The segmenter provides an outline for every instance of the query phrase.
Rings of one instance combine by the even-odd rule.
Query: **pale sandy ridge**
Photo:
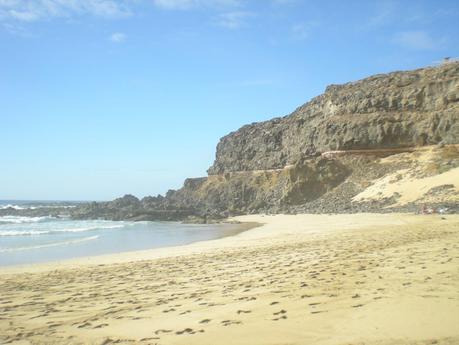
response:
[[[459,145],[449,145],[445,147],[431,146],[417,148],[413,151],[390,156],[382,159],[379,164],[383,165],[393,163],[402,165],[407,162],[410,162],[410,166],[387,174],[380,178],[371,182],[367,188],[352,199],[357,202],[395,198],[395,202],[391,206],[399,206],[414,202],[419,205],[433,203],[459,203],[459,168],[457,164],[459,157]],[[435,194],[431,195],[432,190],[443,187],[446,190],[439,191]]]
[[[359,214],[350,215],[243,216],[236,219],[245,222],[261,222],[265,225],[232,237],[180,247],[91,258],[53,265],[28,266],[27,273],[11,272],[0,276],[0,343],[25,344],[315,344],[459,344],[459,216],[422,216],[398,214]]]

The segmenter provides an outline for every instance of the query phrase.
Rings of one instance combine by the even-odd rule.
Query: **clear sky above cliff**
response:
[[[193,0],[0,0],[0,134],[1,140],[0,199],[45,199],[104,200],[131,193],[140,197],[180,187],[185,177],[202,176],[213,161],[217,139],[245,124],[287,114],[324,90],[327,84],[351,81],[373,74],[432,65],[446,56],[459,57],[459,3],[455,1],[403,1]]]

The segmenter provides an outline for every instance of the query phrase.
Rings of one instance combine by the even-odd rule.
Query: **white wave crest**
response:
[[[97,236],[92,236],[79,239],[65,241],[46,244],[30,246],[13,248],[0,248],[0,253],[11,252],[23,251],[27,250],[36,249],[46,248],[59,246],[75,244],[83,242],[95,240],[99,238],[99,236],[95,235]]]
[[[85,227],[75,228],[52,229],[46,230],[30,229],[32,230],[3,230],[5,231],[0,230],[0,236],[22,236],[33,235],[52,234],[70,232],[72,233],[77,232],[81,232],[97,230],[112,229],[121,228],[125,226],[124,224],[120,224],[116,225],[97,225]]]
[[[50,209],[63,209],[74,208],[78,206],[76,205],[69,205],[49,204],[36,204],[30,205],[24,204],[20,205],[12,204],[0,204],[0,210],[10,209],[21,210],[34,210],[43,208]]]
[[[51,231],[41,230],[12,230],[10,231],[0,231],[0,236],[12,236],[31,235],[37,235],[49,233]]]
[[[0,209],[9,209],[9,208],[17,210],[23,210],[27,208],[16,205],[10,204],[6,204],[8,205],[2,205],[1,204]]]
[[[49,216],[38,217],[34,217],[14,216],[3,216],[1,217],[0,218],[0,223],[18,224],[27,223],[34,223],[48,221],[57,219],[57,218]]]

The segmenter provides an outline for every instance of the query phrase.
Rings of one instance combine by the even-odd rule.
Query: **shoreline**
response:
[[[252,245],[259,240],[268,240],[278,235],[290,235],[297,232],[285,231],[281,234],[276,231],[266,231],[262,228],[269,227],[271,219],[283,217],[293,219],[301,217],[311,218],[325,218],[330,217],[345,218],[346,222],[340,224],[341,230],[352,229],[356,230],[370,225],[372,221],[359,224],[351,221],[349,224],[350,217],[368,217],[372,219],[393,218],[391,225],[403,225],[395,219],[402,217],[412,217],[412,219],[419,219],[416,217],[427,217],[422,215],[407,213],[354,213],[344,214],[338,213],[336,214],[300,214],[296,215],[282,214],[264,215],[266,214],[235,216],[227,219],[227,223],[238,222],[243,229],[237,234],[211,240],[198,241],[193,243],[181,245],[132,251],[80,257],[46,262],[5,266],[0,266],[0,275],[26,273],[34,273],[65,269],[103,265],[120,264],[147,260],[151,260],[190,255],[197,255],[228,248],[242,248],[248,245],[244,245],[243,240],[249,240]],[[250,231],[258,228],[263,230],[256,232]],[[310,226],[322,226],[323,224],[314,224]],[[459,220],[459,215],[453,214],[448,216],[456,216]],[[442,216],[437,214],[429,217]],[[334,226],[332,230],[338,230]],[[388,225],[387,221],[384,226]]]
[[[450,345],[459,343],[459,273],[459,215],[364,214],[342,215],[254,215],[235,217],[234,221],[263,223],[263,225],[230,237],[183,246],[97,257],[56,264],[38,265],[14,272],[0,271],[0,342],[50,343],[61,344],[149,344],[214,345],[223,341],[225,345],[262,345],[301,344],[340,345],[352,343],[382,345],[410,344],[415,345],[430,343]]]
[[[187,251],[189,247],[201,246],[203,244],[237,236],[246,231],[262,226],[263,224],[255,222],[242,222],[235,224],[238,228],[233,231],[238,233],[225,236],[217,239],[200,241],[182,245],[168,246],[141,250],[127,251],[98,255],[85,256],[66,259],[35,263],[0,266],[0,276],[7,274],[13,274],[31,272],[40,272],[58,269],[67,269],[87,265],[104,265],[146,260],[167,257],[170,250],[170,256],[177,255],[181,255]]]
[[[79,257],[68,259],[37,263],[13,265],[7,266],[0,266],[0,276],[7,274],[30,273],[43,272],[62,269],[69,269],[78,267],[104,265],[119,264],[147,260],[152,260],[187,255],[193,255],[221,249],[243,247],[243,242],[238,240],[243,234],[249,232],[254,229],[266,227],[270,223],[269,220],[279,217],[291,218],[306,217],[314,218],[341,217],[349,218],[355,216],[367,216],[375,218],[390,216],[409,216],[413,214],[397,213],[364,213],[342,214],[339,213],[335,214],[302,214],[296,215],[280,214],[267,215],[263,214],[259,215],[247,215],[231,217],[226,220],[226,223],[238,222],[243,229],[237,234],[211,240],[200,241],[189,244],[123,252],[89,256]],[[248,235],[248,239],[253,240],[264,239],[272,237],[273,232],[266,231],[266,233],[258,232]],[[342,224],[343,227],[349,227],[349,224]],[[355,227],[358,228],[365,225],[361,224]],[[255,221],[251,220],[255,217]]]

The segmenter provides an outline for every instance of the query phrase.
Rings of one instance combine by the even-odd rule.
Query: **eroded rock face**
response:
[[[382,212],[388,209],[382,208],[396,201],[396,194],[384,200],[357,203],[352,201],[353,197],[364,190],[375,179],[381,178],[390,172],[416,165],[414,156],[408,161],[401,159],[392,164],[381,163],[379,156],[396,153],[395,149],[406,148],[441,143],[437,152],[439,161],[431,163],[441,171],[457,167],[457,147],[444,147],[444,144],[459,143],[459,61],[437,67],[374,76],[357,82],[329,86],[324,93],[299,108],[288,116],[246,126],[222,138],[217,147],[216,159],[207,177],[186,179],[181,189],[168,191],[165,196],[147,197],[140,200],[130,194],[110,202],[85,204],[70,210],[63,209],[64,214],[70,212],[73,218],[90,218],[144,220],[186,220],[196,222],[206,222],[232,215],[261,212],[273,213],[282,212]],[[320,155],[325,152],[336,150],[370,150],[365,152],[345,152]],[[20,214],[19,210],[1,210],[0,214]],[[435,190],[431,193],[443,193],[443,189]]]
[[[220,217],[235,214],[256,212],[261,209],[284,208],[292,205],[303,204],[309,201],[314,200],[344,181],[350,172],[349,169],[336,160],[319,157],[302,161],[293,166],[284,169],[268,171],[233,172],[220,175],[212,175],[206,178],[188,179],[183,188],[169,195],[169,200],[172,204],[182,207],[192,205],[204,215]]]
[[[369,180],[383,176],[388,170],[400,168],[400,162],[390,167],[377,163],[378,159],[374,152],[341,157],[336,155],[320,156],[324,152],[337,150],[392,149],[442,143],[457,143],[459,139],[459,63],[450,63],[439,67],[377,75],[357,82],[329,86],[324,93],[299,108],[288,116],[246,126],[222,138],[218,146],[214,165],[210,168],[208,177],[186,179],[181,189],[168,192],[165,197],[150,197],[139,200],[131,196],[126,196],[104,205],[90,205],[81,213],[84,218],[88,214],[92,217],[97,214],[110,219],[146,219],[206,221],[231,215],[260,212],[349,212],[379,210],[381,203],[356,205],[351,202],[352,197],[364,189]]]
[[[332,150],[380,149],[428,145],[440,143],[457,143],[459,139],[459,62],[454,62],[437,67],[372,76],[361,81],[327,87],[325,93],[313,99],[285,117],[245,126],[221,139],[217,147],[216,159],[213,165],[207,172],[211,175],[239,171],[260,170],[282,168],[290,164],[294,164],[305,157]]]

